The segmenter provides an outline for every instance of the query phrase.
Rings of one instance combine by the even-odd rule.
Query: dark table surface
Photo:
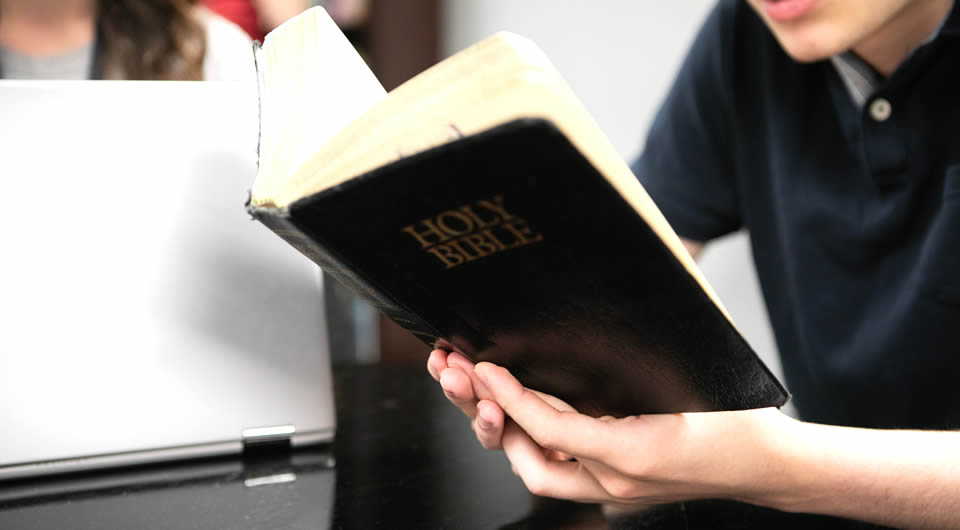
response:
[[[793,515],[726,501],[700,501],[656,507],[643,514],[606,520],[598,507],[531,497],[513,474],[501,453],[485,451],[476,443],[466,418],[448,403],[421,363],[386,363],[369,366],[340,366],[335,369],[338,429],[333,446],[253,458],[225,458],[30,481],[0,484],[0,529],[47,529],[174,528],[178,529],[383,528],[521,529],[666,528],[785,528],[866,527],[857,523],[808,515]]]

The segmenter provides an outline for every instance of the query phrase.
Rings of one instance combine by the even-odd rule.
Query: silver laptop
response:
[[[0,257],[0,480],[62,472],[241,452],[246,445],[277,441],[299,445],[331,440],[335,419],[320,274],[314,265],[245,214],[243,204],[256,170],[257,106],[255,85],[227,83],[0,81]]]

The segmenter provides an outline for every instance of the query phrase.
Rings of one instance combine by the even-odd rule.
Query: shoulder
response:
[[[195,15],[204,27],[206,38],[206,52],[204,60],[204,80],[246,80],[255,77],[252,55],[252,40],[240,27],[204,7],[195,7]]]
[[[744,0],[719,0],[704,21],[648,133],[643,152],[632,167],[648,192],[680,235],[696,241],[707,241],[740,228],[744,222],[738,184],[741,149],[753,143],[737,141],[742,136],[744,123],[757,117],[756,104],[763,99],[768,79],[765,62],[779,47],[758,16]]]

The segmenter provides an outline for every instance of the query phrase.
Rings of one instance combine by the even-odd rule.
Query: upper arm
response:
[[[682,243],[690,255],[696,260],[702,251],[704,246],[703,242],[696,241],[684,238],[681,238]]]
[[[703,25],[649,131],[643,153],[632,165],[633,170],[675,231],[682,237],[702,242],[733,232],[743,226],[736,168],[737,153],[735,76],[737,42],[736,27],[740,8],[737,2],[725,1],[719,3]]]

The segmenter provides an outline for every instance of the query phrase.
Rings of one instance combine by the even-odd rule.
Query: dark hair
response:
[[[98,0],[98,62],[104,79],[159,80],[201,80],[203,76],[203,63],[206,50],[205,28],[196,13],[194,0]]]

